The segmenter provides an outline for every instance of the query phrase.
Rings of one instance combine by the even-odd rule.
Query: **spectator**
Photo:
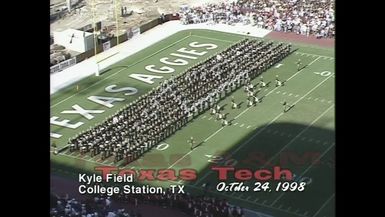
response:
[[[225,23],[231,25],[236,23],[251,24],[257,27],[276,31],[293,32],[303,35],[316,35],[320,38],[334,37],[334,0],[312,0],[308,1],[300,0],[239,0],[231,3],[211,3],[181,11],[181,21],[183,24],[204,23],[212,24],[217,23]],[[318,34],[321,30],[325,33]]]

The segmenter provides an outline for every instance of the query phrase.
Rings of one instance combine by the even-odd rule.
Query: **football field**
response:
[[[121,161],[114,165],[113,156],[102,161],[99,155],[92,157],[88,154],[82,155],[78,152],[69,152],[66,148],[68,139],[98,124],[156,86],[162,81],[182,72],[232,45],[246,36],[205,30],[192,30],[180,32],[153,45],[106,69],[99,77],[91,76],[51,95],[51,141],[62,151],[57,155],[51,155],[52,172],[75,178],[78,171],[93,172],[95,166],[104,165],[135,169],[178,169],[192,168],[198,171],[198,179],[193,182],[176,181],[176,183],[185,184],[188,191],[198,194],[203,193],[202,184],[209,185],[207,194],[227,199],[233,204],[277,217],[335,217],[334,210],[335,188],[334,183],[335,173],[334,169],[335,139],[334,123],[335,93],[334,49],[294,44],[296,51],[262,74],[264,81],[269,84],[258,93],[262,103],[249,107],[246,102],[247,96],[241,87],[219,103],[231,125],[225,127],[208,111],[198,116],[181,129],[136,161],[125,166]],[[219,192],[214,189],[218,182],[217,175],[209,168],[220,165],[254,169],[269,168],[277,165],[295,172],[295,181],[308,183],[304,192]],[[176,57],[184,59],[187,65],[166,65],[164,58],[175,59]],[[161,69],[166,66],[174,70],[170,73],[154,73],[154,69]],[[168,187],[170,182],[154,181],[146,184]],[[181,51],[195,49],[200,55],[182,55]],[[277,74],[284,83],[281,87],[275,87],[275,78]],[[230,108],[232,96],[241,107],[234,109]],[[191,150],[188,140],[193,136],[197,146]],[[283,112],[283,100],[292,106],[287,112]],[[255,179],[244,182],[254,188]],[[300,58],[303,66],[299,71],[296,63]],[[255,86],[260,80],[260,76],[251,81]],[[213,49],[205,49],[210,44]]]

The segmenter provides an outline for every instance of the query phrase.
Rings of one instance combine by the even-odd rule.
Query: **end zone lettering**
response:
[[[114,172],[118,172],[118,176],[122,176],[126,174],[132,174],[135,180],[142,181],[174,181],[176,180],[193,181],[197,179],[197,171],[193,169],[182,169],[178,171],[171,169],[160,169],[156,170],[152,169],[144,169],[140,170],[126,169],[122,170],[117,167],[107,166],[101,166],[99,167],[95,167],[95,171],[101,171],[103,180],[106,180],[108,174]]]
[[[249,180],[253,178],[259,181],[261,181],[276,180],[274,181],[282,180],[282,177],[285,177],[286,180],[291,181],[293,178],[293,174],[290,170],[284,169],[280,169],[282,168],[278,166],[274,166],[276,167],[273,167],[273,171],[266,169],[262,169],[253,171],[249,169],[237,169],[237,170],[233,167],[212,167],[211,170],[215,171],[213,172],[218,172],[218,180],[223,181],[228,179],[228,173],[233,173],[233,177],[236,179],[240,181],[245,181]]]

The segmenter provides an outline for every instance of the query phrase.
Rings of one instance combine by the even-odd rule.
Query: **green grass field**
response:
[[[208,111],[202,114],[151,151],[138,160],[128,165],[117,164],[123,168],[143,169],[147,168],[158,169],[172,168],[177,170],[183,168],[193,168],[199,171],[198,180],[190,183],[184,183],[189,191],[197,194],[202,193],[202,183],[209,183],[213,188],[218,182],[214,173],[209,170],[212,165],[234,165],[238,168],[250,168],[257,169],[274,165],[281,165],[292,170],[298,178],[309,182],[305,191],[297,193],[291,192],[250,192],[246,193],[236,192],[223,193],[212,189],[207,193],[228,199],[231,203],[277,217],[334,217],[334,176],[334,93],[335,89],[334,50],[311,46],[295,45],[298,50],[273,67],[263,73],[264,80],[272,82],[257,95],[263,96],[261,103],[254,107],[246,107],[246,95],[242,88],[231,94],[237,102],[242,102],[240,109],[231,109],[230,96],[219,102],[232,125],[224,127]],[[182,66],[172,66],[176,70],[173,74],[181,73],[195,64],[204,60],[245,37],[240,35],[203,30],[193,30],[180,32],[155,44],[112,66],[99,77],[91,76],[51,96],[51,116],[57,116],[61,120],[68,119],[71,123],[84,122],[80,127],[73,129],[51,125],[51,132],[63,135],[58,139],[51,139],[59,148],[64,147],[69,138],[101,122],[135,99],[158,85],[160,80],[169,78],[172,74],[160,74],[164,77],[153,84],[147,84],[129,77],[133,73],[155,74],[145,71],[145,66],[153,64],[160,67],[159,59],[184,47],[188,48],[189,42],[215,43],[219,47],[194,60],[188,60],[189,64]],[[112,157],[102,161],[99,156],[92,157],[75,152],[64,151],[58,155],[51,155],[52,172],[74,177],[78,171],[93,172],[96,165],[113,165]],[[62,114],[66,110],[70,110],[76,104],[87,110],[103,110],[102,114],[91,114],[95,117],[89,120],[78,114]],[[122,98],[122,102],[113,102],[114,107],[109,108],[88,100],[88,96],[98,96]],[[105,91],[106,87],[114,84],[118,87],[136,87],[139,93],[126,97],[122,92],[110,93]],[[187,141],[192,135],[200,145],[191,151]],[[281,87],[275,87],[274,80],[277,74],[281,80],[286,80],[285,85]],[[285,100],[294,106],[284,114],[281,102]],[[300,58],[305,67],[298,72],[295,62]],[[149,184],[167,187],[171,182],[152,182]],[[260,78],[255,78],[252,83],[257,84]],[[245,182],[251,186],[253,182]],[[79,91],[75,90],[78,84]]]

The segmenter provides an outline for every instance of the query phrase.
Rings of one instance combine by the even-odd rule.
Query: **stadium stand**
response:
[[[104,217],[140,217],[143,215],[136,208],[140,206],[144,204],[156,207],[160,207],[168,209],[178,210],[188,216],[195,217],[244,217],[244,212],[242,208],[238,206],[231,206],[227,200],[205,195],[198,196],[194,196],[187,193],[180,194],[172,193],[168,188],[165,194],[127,194],[121,193],[112,197],[108,197],[104,195],[95,195],[81,200],[73,198],[69,198],[68,195],[61,197],[51,195],[50,217]],[[135,208],[127,208],[132,204]]]
[[[180,194],[172,193],[168,188],[165,194],[147,194],[143,195],[141,194],[129,195],[121,193],[122,194],[117,195],[117,200],[126,202],[132,204],[136,205],[143,204],[149,204],[157,206],[161,206],[165,208],[170,208],[179,210],[186,214],[190,216],[197,217],[244,217],[244,212],[242,208],[237,206],[231,206],[227,200],[205,195],[198,196],[194,196],[187,193]]]
[[[318,38],[334,38],[335,33],[334,12],[334,0],[312,0],[308,1],[302,0],[240,0],[230,3],[222,3],[210,4],[184,9],[180,11],[181,21],[183,24],[206,23],[212,24],[219,23],[225,23],[231,25],[238,23],[247,24],[251,24],[261,28],[282,32],[291,32],[303,35],[314,35]]]

